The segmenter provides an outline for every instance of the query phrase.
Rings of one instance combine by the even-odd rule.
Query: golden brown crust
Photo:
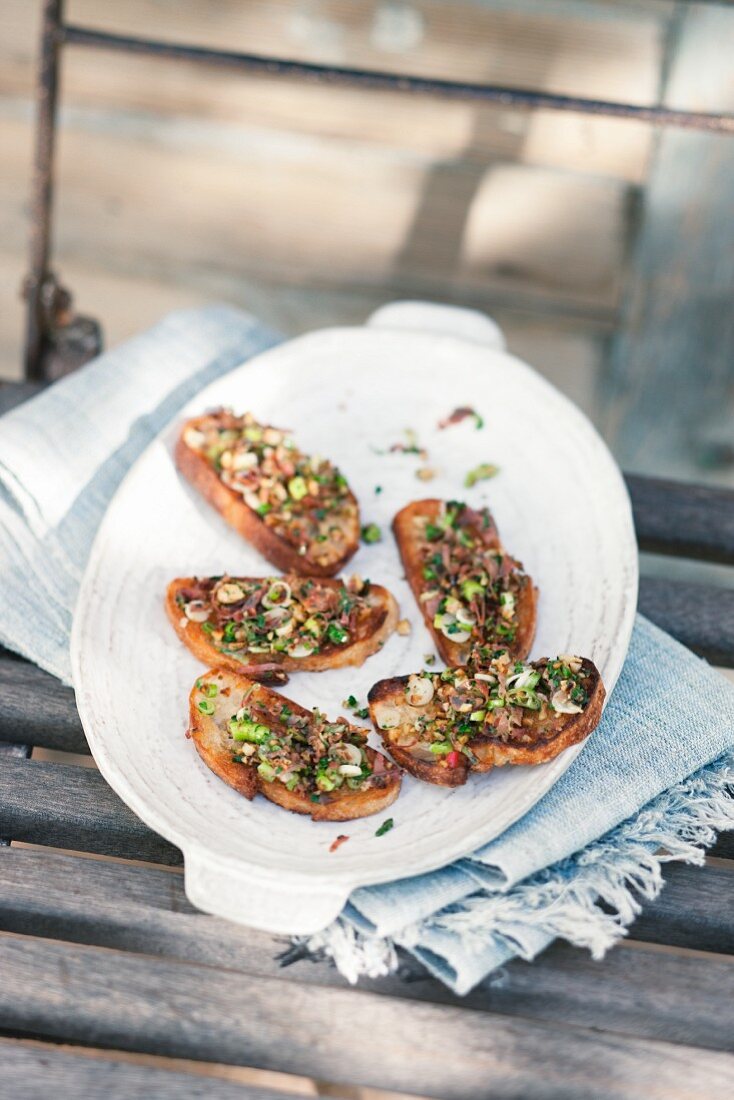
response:
[[[210,416],[194,417],[184,423],[176,443],[174,455],[177,468],[190,484],[218,511],[225,521],[281,571],[322,577],[335,576],[357,550],[359,543],[359,516],[357,502],[350,490],[349,495],[355,506],[356,519],[341,555],[323,564],[299,554],[297,549],[278,536],[255,511],[245,504],[241,496],[222,482],[216,471],[204,456],[186,444],[183,437],[189,429],[197,430],[200,423],[210,420]]]
[[[250,765],[232,761],[232,743],[226,732],[226,723],[244,693],[249,691],[249,701],[253,703],[287,705],[293,714],[310,717],[312,713],[292,700],[247,677],[220,668],[210,670],[197,680],[190,694],[189,715],[190,727],[188,733],[204,762],[219,778],[250,800],[259,792],[271,801],[291,812],[308,815],[315,821],[347,821],[382,812],[395,801],[400,791],[402,774],[388,762],[390,772],[383,786],[359,791],[343,790],[320,794],[320,803],[315,803],[305,794],[289,790],[280,782],[265,782]],[[203,696],[199,686],[214,683],[218,688],[213,715],[202,714],[198,705]],[[367,753],[372,763],[380,754],[368,747]]]
[[[534,744],[521,744],[499,739],[476,738],[467,743],[477,760],[470,765],[467,758],[462,754],[457,764],[451,766],[445,757],[434,762],[415,755],[413,751],[395,744],[400,732],[400,726],[390,730],[381,729],[379,719],[380,705],[393,707],[407,719],[416,713],[406,702],[406,686],[410,677],[404,676],[384,680],[374,684],[368,695],[371,720],[381,736],[385,747],[392,757],[402,768],[422,781],[445,786],[457,786],[465,783],[470,771],[487,772],[493,768],[506,765],[533,765],[545,763],[555,758],[565,749],[585,739],[599,724],[606,693],[599,673],[592,661],[584,660],[584,667],[591,680],[588,702],[581,713],[563,716],[557,720],[560,728],[545,737],[539,736]]]
[[[189,703],[189,728],[188,733],[204,763],[221,779],[228,785],[249,800],[253,799],[258,790],[258,777],[254,770],[233,761],[231,750],[225,750],[221,731],[215,722],[207,719],[199,710],[197,704],[199,696],[195,688],[191,691]],[[208,676],[215,675],[209,672]]]
[[[337,668],[362,665],[367,658],[379,650],[396,627],[399,614],[397,602],[390,592],[382,586],[371,584],[367,597],[373,607],[371,616],[361,624],[355,640],[348,644],[300,659],[289,657],[286,653],[248,654],[245,662],[219,651],[199,624],[186,619],[176,601],[176,595],[181,590],[192,586],[197,578],[188,577],[174,579],[167,588],[165,606],[168,617],[179,638],[203,664],[227,669],[263,682],[287,683],[289,671],[324,671]],[[343,582],[333,579],[319,577],[317,584],[338,588]]]
[[[426,613],[425,602],[421,602],[421,595],[428,589],[422,573],[423,566],[421,545],[415,534],[416,520],[438,521],[444,501],[431,498],[412,502],[399,511],[394,518],[392,526],[409,585],[440,655],[447,665],[453,667],[467,663],[468,647],[454,643],[434,627],[432,617]],[[523,577],[517,601],[516,612],[517,629],[514,641],[505,647],[515,656],[522,660],[530,651],[536,628],[538,591],[529,577]],[[484,543],[501,549],[501,544],[494,528],[493,541]]]

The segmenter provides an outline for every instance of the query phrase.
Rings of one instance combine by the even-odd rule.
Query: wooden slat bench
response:
[[[122,1052],[276,1071],[336,1083],[327,1094],[353,1097],[357,1086],[458,1100],[525,1098],[731,1097],[734,1093],[734,834],[722,835],[703,869],[672,865],[665,870],[666,888],[633,925],[628,939],[598,964],[585,953],[558,942],[531,964],[515,960],[464,999],[457,998],[406,955],[398,974],[351,988],[328,962],[306,959],[285,940],[230,925],[193,909],[185,899],[179,850],[154,834],[119,800],[92,766],[29,758],[33,748],[88,755],[72,691],[12,654],[0,651],[0,838],[0,1028],[0,1095],[26,1100],[38,1098],[236,1097],[278,1100],[280,1092],[184,1070],[130,1061]],[[734,565],[734,493],[629,477],[640,548]],[[698,652],[727,667],[734,667],[734,589],[648,578],[641,584],[640,607],[646,614]]]

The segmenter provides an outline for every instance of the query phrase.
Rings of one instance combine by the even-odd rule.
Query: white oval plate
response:
[[[574,651],[592,657],[611,691],[626,655],[637,597],[637,556],[629,502],[619,471],[599,436],[579,410],[529,367],[501,351],[445,335],[358,328],[320,331],[272,349],[208,387],[142,455],[118,490],[98,533],[78,600],[72,642],[74,677],[81,719],[96,762],[110,785],[149,826],[184,851],[187,895],[203,910],[280,934],[318,931],[338,914],[352,889],[429,871],[460,857],[500,834],[536,802],[571,763],[580,745],[537,768],[502,768],[453,790],[429,786],[406,776],[399,799],[390,810],[395,828],[378,838],[375,834],[385,815],[343,824],[317,823],[283,811],[260,797],[249,803],[212,775],[185,736],[189,690],[202,667],[177,640],[162,609],[166,583],[175,576],[229,572],[253,576],[273,571],[177,474],[170,454],[180,419],[221,403],[293,430],[301,447],[333,458],[345,472],[361,504],[363,522],[377,522],[385,533],[382,543],[362,547],[346,569],[388,586],[413,628],[408,638],[396,635],[360,669],[294,674],[284,693],[336,716],[350,693],[363,702],[375,680],[420,669],[433,646],[408,588],[390,530],[391,517],[410,500],[430,495],[491,506],[504,541],[541,588],[534,657]],[[413,428],[439,476],[427,483],[415,478],[421,460],[415,455],[384,452]],[[473,405],[487,424],[477,431],[471,420],[438,432],[437,421],[458,405]],[[499,476],[466,491],[465,473],[482,461],[500,466]],[[329,847],[340,832],[350,839],[331,854]]]

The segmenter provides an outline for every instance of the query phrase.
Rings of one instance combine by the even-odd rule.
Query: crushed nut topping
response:
[[[346,582],[325,582],[293,575],[281,577],[237,578],[226,576],[195,579],[192,584],[177,591],[176,600],[186,619],[199,623],[213,644],[220,652],[246,660],[251,653],[283,654],[297,659],[337,649],[353,642],[368,626],[368,621],[376,611],[370,597],[370,584],[355,576]]]
[[[463,753],[472,762],[476,761],[475,751],[482,742],[497,741],[519,745],[552,738],[563,724],[564,716],[582,712],[588,702],[592,686],[592,669],[580,658],[565,656],[528,663],[514,660],[507,650],[498,650],[481,670],[457,668],[435,673],[426,671],[409,676],[405,690],[407,709],[401,712],[400,723],[396,722],[392,704],[376,712],[377,724],[384,729],[399,729],[394,736],[398,745],[439,760],[453,753]]]
[[[491,515],[485,507],[476,510],[461,502],[450,501],[444,503],[438,517],[433,521],[421,516],[416,519],[423,587],[419,600],[426,616],[437,631],[461,648],[461,661],[486,659],[488,653],[500,647],[512,648],[518,629],[518,600],[526,585],[532,583],[523,571],[520,563],[503,550]]]
[[[308,559],[325,564],[340,557],[358,521],[358,507],[345,478],[331,462],[318,455],[308,456],[298,449],[287,431],[259,423],[250,412],[238,417],[229,410],[218,410],[199,420],[197,428],[190,428],[184,435],[185,444],[202,454],[217,472],[222,482],[235,492],[242,494],[243,501],[280,537]]]
[[[284,701],[276,697],[263,701],[251,686],[239,699],[226,723],[233,761],[256,769],[260,778],[269,783],[281,782],[290,790],[305,794],[315,803],[333,792],[346,790],[359,791],[384,787],[393,780],[397,772],[395,765],[380,753],[368,756],[366,731],[350,724],[343,716],[332,722],[315,707],[311,714],[297,713]],[[212,684],[199,680],[204,698],[199,702],[214,710],[207,693]]]

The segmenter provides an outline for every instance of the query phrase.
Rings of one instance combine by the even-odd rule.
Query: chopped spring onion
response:
[[[512,705],[519,706],[525,709],[534,710],[540,710],[542,705],[541,700],[535,691],[524,689],[511,689],[508,693],[507,698]]]
[[[184,604],[184,613],[187,619],[193,622],[200,623],[206,622],[209,616],[210,609],[208,604],[200,600],[194,600]]]
[[[485,587],[477,581],[471,579],[467,579],[461,582],[461,591],[464,598],[469,602],[475,595],[482,595],[485,591]]]
[[[364,542],[368,544],[374,544],[382,540],[382,533],[380,527],[375,523],[371,523],[361,528],[361,537]]]
[[[289,480],[288,485],[288,492],[293,500],[299,501],[307,495],[308,491],[307,485],[305,480],[302,476],[298,475]]]
[[[291,602],[291,587],[284,581],[275,581],[269,588],[267,592],[262,599],[262,603],[265,608],[269,609],[288,606]]]
[[[268,727],[251,719],[245,718],[238,720],[235,718],[228,721],[228,728],[234,740],[248,742],[257,744],[261,744],[268,740],[271,731]]]
[[[319,619],[314,616],[310,616],[303,624],[303,630],[304,630],[318,638],[323,633],[323,624]]]
[[[468,472],[464,480],[464,485],[467,489],[473,487],[478,481],[490,479],[499,473],[499,467],[488,463],[483,463]]]
[[[529,667],[524,669],[517,675],[508,679],[508,684],[516,689],[521,689],[534,690],[539,682],[541,677],[540,672]]]

